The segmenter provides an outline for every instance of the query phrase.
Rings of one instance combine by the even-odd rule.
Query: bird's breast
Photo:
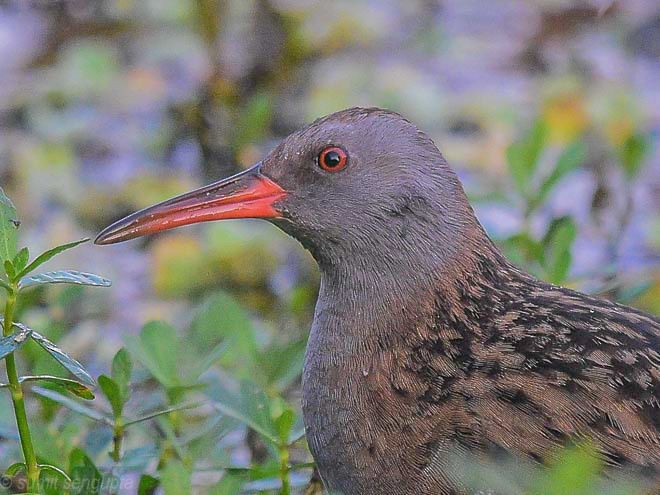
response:
[[[418,405],[414,399],[417,394],[401,392],[415,386],[413,382],[400,374],[400,353],[396,346],[386,348],[366,339],[351,340],[349,330],[342,335],[335,330],[319,326],[317,321],[311,333],[303,375],[303,409],[309,445],[323,479],[329,489],[348,495],[357,494],[364,495],[390,493],[414,493],[425,494],[423,474],[416,462],[418,449],[433,433],[426,422],[419,420]],[[410,486],[410,491],[399,491]]]

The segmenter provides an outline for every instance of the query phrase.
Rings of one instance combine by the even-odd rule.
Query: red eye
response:
[[[346,166],[348,157],[344,150],[335,146],[329,146],[320,153],[318,157],[318,162],[321,168],[329,172],[336,172],[341,170]]]

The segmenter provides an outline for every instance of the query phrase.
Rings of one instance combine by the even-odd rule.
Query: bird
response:
[[[311,253],[320,270],[320,286],[306,352],[302,378],[302,408],[309,447],[325,486],[332,493],[348,495],[418,494],[435,495],[471,493],[455,460],[465,458],[497,462],[505,458],[542,465],[562,446],[588,439],[593,450],[613,474],[631,468],[656,484],[660,479],[660,319],[642,311],[539,280],[506,260],[477,219],[460,182],[431,138],[400,114],[385,109],[355,107],[325,116],[286,137],[261,162],[238,174],[132,214],[108,227],[96,239],[97,245],[111,244],[197,222],[241,218],[264,218],[295,238]]]

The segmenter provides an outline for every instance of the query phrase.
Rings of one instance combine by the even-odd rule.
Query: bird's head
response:
[[[433,142],[414,125],[396,113],[377,109],[352,108],[327,116],[290,135],[260,162],[244,172],[140,211],[108,227],[96,239],[96,244],[110,244],[198,222],[242,218],[264,218],[276,224],[307,247],[322,266],[357,258],[386,256],[412,250],[424,250],[431,256],[460,249],[464,240],[479,229],[456,175],[451,171]]]

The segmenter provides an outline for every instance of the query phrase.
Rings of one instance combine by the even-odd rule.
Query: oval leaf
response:
[[[128,352],[125,348],[121,348],[113,358],[111,373],[112,378],[116,383],[118,385],[121,398],[124,403],[129,399],[129,386],[132,373],[132,361]]]
[[[16,272],[12,260],[6,259],[8,260],[4,260],[4,264],[3,262],[5,273],[6,273],[8,278],[12,281],[16,280]]]
[[[60,349],[53,343],[37,332],[32,331],[31,338],[35,341],[66,369],[75,376],[83,383],[93,388],[97,385],[94,380],[78,361],[73,358]]]
[[[294,411],[288,408],[277,418],[276,418],[274,422],[279,436],[280,443],[284,445],[288,445],[290,436],[295,423],[296,419]]]
[[[577,234],[577,228],[575,222],[569,217],[563,217],[557,218],[552,221],[543,240],[544,251],[543,256],[543,264],[549,281],[556,284],[561,284],[566,278],[569,272],[572,259],[571,254],[571,250]]]
[[[19,289],[23,289],[39,285],[48,284],[71,284],[104,287],[111,287],[111,281],[103,277],[93,274],[71,270],[61,270],[25,277],[20,280],[19,285]]]
[[[76,247],[81,244],[89,241],[89,238],[86,238],[70,243],[58,246],[47,251],[41,254],[26,267],[20,268],[19,278],[23,277],[51,259],[57,255],[69,249]]]
[[[115,418],[120,418],[122,415],[124,404],[118,384],[111,378],[102,374],[98,379],[99,385],[111,406]]]
[[[17,220],[17,212],[11,200],[7,197],[2,188],[0,188],[0,261],[9,260],[13,259],[16,254],[17,248],[17,229],[20,224]]]
[[[518,190],[523,194],[528,193],[529,183],[537,167],[538,162],[547,140],[547,127],[543,121],[537,121],[525,136],[520,140],[512,144],[507,151],[507,162],[510,173]]]
[[[32,331],[26,327],[18,327],[18,331],[11,335],[0,339],[0,359],[4,358],[15,351],[23,345],[31,335]]]
[[[95,397],[92,391],[86,386],[74,380],[54,376],[44,375],[38,376],[25,376],[20,378],[20,383],[33,382],[45,382],[53,386],[58,389],[64,390],[73,394],[80,398],[87,400],[93,400]]]
[[[29,250],[27,247],[23,247],[18,253],[13,260],[13,264],[16,272],[21,272],[26,266],[28,262],[29,258]]]

